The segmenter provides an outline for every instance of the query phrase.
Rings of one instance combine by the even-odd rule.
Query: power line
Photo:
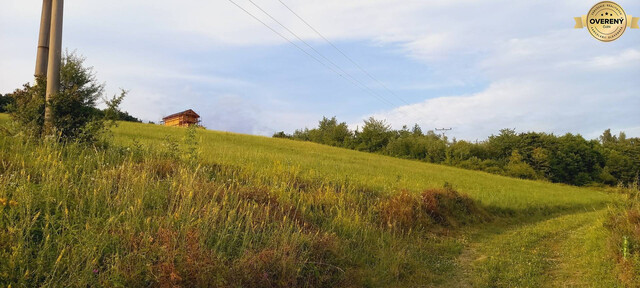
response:
[[[370,78],[376,82],[388,92],[396,98],[405,104],[408,109],[418,113],[418,115],[420,114],[416,107],[412,105],[399,96],[391,90],[382,82],[375,77],[339,48],[331,41],[321,33],[307,21],[303,18],[286,4],[282,0],[278,0],[281,4],[307,26],[317,34],[332,47],[348,60],[361,71]],[[403,113],[398,110],[399,107],[395,107],[398,112],[406,115],[408,113]]]
[[[286,4],[281,0],[277,0],[285,7],[300,20],[307,26],[317,34],[325,41],[354,65],[355,66],[370,78],[376,82],[391,94],[398,99],[409,106],[410,104],[391,90],[382,82],[375,77],[365,69],[362,67],[350,57],[335,45],[297,13],[294,11]]]
[[[341,67],[331,60],[326,57],[320,52],[290,29],[283,24],[270,14],[258,5],[252,0],[247,0],[252,4],[261,11],[283,28],[303,43],[318,55],[350,78],[361,86],[368,90],[370,94],[375,94],[379,98],[383,99],[392,105],[395,105],[383,96],[379,94],[357,79],[350,74]]]
[[[232,0],[228,0],[237,7],[262,24],[270,30],[282,38],[325,67],[351,83],[355,86],[357,86],[383,102],[390,104],[392,109],[396,109],[395,104],[391,102],[384,97],[374,92],[367,86],[356,79],[339,66],[329,59],[300,37],[251,0],[248,1],[291,34],[332,65],[336,66],[341,71],[346,75],[343,75],[316,57],[312,55],[306,50],[301,47],[285,36],[280,33],[250,12]],[[377,79],[363,68],[325,37],[316,29],[290,8],[283,2],[279,0],[285,7],[302,21],[348,60],[369,77],[380,84],[383,87],[390,93],[407,105],[408,109],[417,111],[415,107],[405,101],[388,88],[386,85]]]
[[[415,106],[413,106],[388,88],[383,82],[379,80],[361,66],[354,60],[326,37],[312,25],[301,16],[292,9],[285,3],[281,0],[278,0],[285,8],[299,19],[319,36],[326,42],[343,56],[350,62],[371,79],[376,82],[388,92],[396,98],[403,102],[409,110],[412,110],[418,112]],[[399,107],[395,108],[398,112],[404,114],[408,114],[400,112]],[[248,0],[251,1],[253,4],[253,0]],[[298,38],[299,39],[302,41],[302,39]]]
[[[330,66],[320,60],[301,47],[285,36],[280,33],[253,14],[232,0],[227,0],[250,16],[257,21],[282,38],[313,59],[325,67],[356,86],[362,89],[362,87],[360,87],[354,82],[340,73]],[[389,101],[374,94],[373,95],[381,101],[385,102],[393,106],[395,105]]]

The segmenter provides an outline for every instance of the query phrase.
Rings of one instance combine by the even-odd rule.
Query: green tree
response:
[[[633,182],[634,179],[637,173],[637,171],[634,166],[631,158],[618,151],[614,150],[610,150],[607,154],[606,167],[607,172],[611,174],[614,177],[620,182],[627,183]]]
[[[344,122],[340,123],[339,124],[335,116],[331,118],[323,117],[314,133],[310,136],[313,142],[315,142],[333,146],[344,147],[348,146],[350,144],[352,136],[352,132],[348,129],[348,125]]]
[[[550,170],[550,166],[549,153],[545,148],[537,147],[532,150],[531,156],[531,166],[538,174],[542,178],[547,178]]]
[[[311,141],[310,132],[310,130],[306,128],[304,129],[296,129],[293,134],[292,137],[293,139],[301,141]]]
[[[60,91],[52,97],[50,105],[53,116],[53,126],[56,132],[60,134],[62,138],[87,140],[91,141],[94,135],[102,129],[99,117],[95,110],[97,100],[103,95],[104,85],[98,82],[92,67],[86,67],[84,64],[85,58],[73,53],[66,52],[62,59]]]
[[[8,106],[13,102],[11,97],[8,95],[6,95],[0,94],[0,113],[4,113],[8,112]]]
[[[617,184],[617,182],[628,184],[636,181],[640,172],[640,138],[628,138],[624,132],[620,132],[618,136],[613,135],[608,128],[599,139],[603,147],[603,153],[606,158],[606,163],[602,177],[604,181],[610,184]]]
[[[614,145],[618,143],[618,138],[611,133],[611,129],[608,129],[603,132],[603,133],[604,134],[599,137],[600,142],[605,146],[612,145]]]
[[[520,178],[525,179],[537,179],[537,173],[531,166],[524,162],[522,157],[518,150],[513,150],[508,163],[505,170],[508,176]]]
[[[52,97],[49,104],[53,115],[53,131],[63,139],[74,140],[85,142],[95,142],[106,129],[105,115],[115,122],[124,113],[117,108],[126,94],[125,90],[119,97],[104,101],[108,107],[105,112],[95,108],[97,100],[103,95],[104,85],[98,82],[92,67],[85,66],[84,58],[74,53],[66,52],[62,57],[60,76],[60,91]],[[43,132],[46,84],[45,79],[39,78],[34,86],[27,84],[10,95],[13,101],[9,108],[12,118],[28,131],[40,136]]]
[[[124,112],[120,110],[120,106],[122,102],[127,95],[128,91],[121,89],[120,95],[115,95],[110,98],[103,98],[103,101],[107,107],[107,108],[102,111],[103,116],[104,120],[113,122],[117,121],[125,121],[131,119],[127,119],[128,113]],[[132,121],[135,122],[141,122],[139,121]]]
[[[487,141],[487,144],[491,159],[499,159],[497,160],[507,159],[511,154],[514,149],[517,149],[519,139],[514,129],[501,129],[499,135],[491,135]]]
[[[358,150],[372,152],[376,152],[380,151],[385,148],[391,139],[392,133],[390,126],[383,120],[377,120],[371,116],[370,118],[364,121],[364,125],[362,128],[362,132],[359,133],[358,138]]]
[[[12,100],[7,109],[12,119],[21,126],[23,132],[33,135],[41,135],[43,130],[44,122],[44,115],[46,86],[44,79],[38,77],[34,86],[32,86],[28,83],[23,85],[22,89],[16,89],[13,93],[9,94]]]
[[[391,139],[385,150],[387,154],[395,157],[411,159],[416,159],[433,163],[441,163],[446,157],[446,143],[431,131],[424,135],[419,130],[419,126],[416,125],[410,132],[406,127],[399,131],[395,131],[396,136]]]
[[[278,134],[277,136],[280,137],[286,136],[296,140],[307,141],[333,146],[349,148],[352,146],[354,136],[353,132],[349,130],[348,125],[344,122],[339,123],[335,116],[331,118],[324,117],[318,124],[318,128],[308,129],[308,128],[296,130],[291,136]]]
[[[447,163],[452,165],[456,165],[460,163],[469,159],[474,156],[472,153],[473,148],[473,144],[466,141],[462,140],[460,141],[456,141],[451,144],[448,149],[447,156]]]
[[[411,134],[412,132],[413,136],[418,136],[416,137],[422,136],[424,135],[422,130],[420,126],[418,124],[414,124],[414,126],[411,131]]]
[[[419,157],[414,158],[415,155],[411,155],[416,148],[416,140],[412,137],[399,137],[391,140],[385,148],[387,154],[394,157],[420,159]],[[426,151],[421,153],[419,151],[418,154],[422,154],[422,156],[426,155]]]
[[[605,163],[605,159],[601,152],[597,149],[599,143],[595,141],[588,141],[579,135],[567,134],[558,138],[558,149],[553,153],[550,163],[551,179],[555,182],[559,182],[576,185],[584,185],[599,178]]]
[[[279,131],[279,132],[274,133],[272,137],[275,138],[282,138],[291,139],[292,137],[292,136],[287,134],[283,131]]]

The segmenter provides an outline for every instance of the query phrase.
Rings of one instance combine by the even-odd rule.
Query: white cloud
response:
[[[453,40],[451,38],[449,34],[440,33],[442,34],[433,34],[427,35],[416,40],[407,43],[402,45],[406,50],[409,54],[418,59],[425,60],[436,60],[441,57],[443,53],[452,48],[453,44]]]
[[[537,131],[561,134],[569,132],[582,134],[594,138],[607,128],[627,128],[629,135],[640,136],[636,125],[640,120],[636,107],[640,105],[637,93],[640,87],[635,77],[640,70],[640,50],[623,46],[596,46],[597,42],[576,30],[562,29],[557,31],[529,37],[506,39],[499,43],[478,61],[469,63],[477,75],[485,75],[490,82],[488,87],[476,93],[453,96],[439,96],[417,104],[400,107],[389,111],[371,114],[377,118],[387,119],[396,128],[417,123],[428,129],[454,127],[451,135],[470,140],[481,139],[495,133],[502,128],[515,128],[519,131]],[[592,46],[589,50],[584,46]]]
[[[599,56],[595,57],[587,63],[594,68],[609,68],[609,69],[630,67],[631,66],[636,66],[640,65],[640,50],[634,49],[628,49],[617,55],[613,55]]]
[[[425,129],[448,127],[454,128],[450,135],[469,140],[482,139],[489,135],[497,133],[500,128],[516,128],[519,132],[534,131],[560,134],[569,133],[581,133],[585,135],[597,135],[605,129],[612,127],[628,127],[640,121],[640,117],[635,109],[640,103],[635,94],[629,91],[622,91],[613,95],[606,93],[606,86],[586,94],[576,95],[570,92],[579,88],[562,82],[549,79],[545,82],[516,79],[507,79],[493,84],[485,90],[475,94],[458,96],[433,98],[417,104],[404,106],[389,111],[370,115],[378,119],[385,119],[396,128],[406,124],[411,125],[416,122]],[[629,133],[637,132],[637,129],[631,129]],[[626,103],[624,107],[619,104]]]

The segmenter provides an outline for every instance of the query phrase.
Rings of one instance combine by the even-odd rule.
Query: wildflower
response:
[[[0,198],[0,206],[9,206],[14,207],[18,205],[18,202],[4,198]]]

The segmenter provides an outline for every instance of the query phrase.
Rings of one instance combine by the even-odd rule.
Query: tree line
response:
[[[281,132],[275,133],[273,137],[305,141],[402,158],[447,165],[525,179],[543,180],[580,186],[592,184],[623,185],[638,181],[640,170],[640,138],[629,138],[622,132],[614,136],[609,128],[597,140],[588,140],[579,135],[569,133],[561,136],[546,133],[534,132],[517,133],[514,129],[502,129],[498,135],[493,135],[480,142],[472,142],[455,139],[451,140],[430,130],[426,132],[417,124],[410,128],[406,126],[396,131],[385,121],[371,118],[364,121],[364,125],[354,131],[350,130],[345,122],[339,122],[335,117],[329,118],[323,117],[316,128],[296,130],[292,135]]]

